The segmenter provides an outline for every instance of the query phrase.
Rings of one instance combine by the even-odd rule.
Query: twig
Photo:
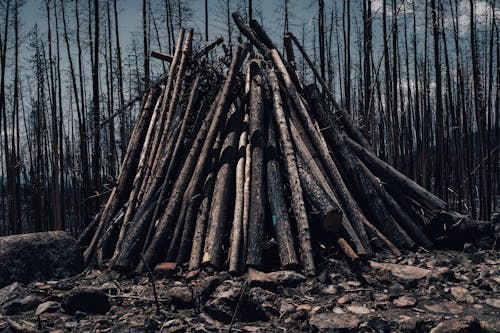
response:
[[[154,300],[156,305],[157,315],[161,314],[159,302],[157,294],[156,286],[154,276],[149,266],[149,265],[144,258],[144,256],[141,252],[141,258],[148,273],[152,286],[153,290]]]
[[[243,297],[249,284],[249,282],[247,279],[244,284],[237,304],[232,317],[230,325],[228,329],[228,333],[231,333],[237,315],[243,299]]]

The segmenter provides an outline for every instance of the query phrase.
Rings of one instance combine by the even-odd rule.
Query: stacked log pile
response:
[[[351,121],[348,112],[338,105],[297,39],[290,33],[285,36],[286,60],[256,20],[246,25],[237,12],[233,17],[242,34],[251,41],[235,47],[227,73],[222,74],[221,63],[211,63],[204,56],[209,49],[221,43],[220,39],[197,52],[192,50],[192,31],[180,30],[174,55],[156,55],[170,63],[169,75],[146,93],[112,194],[83,240],[87,247],[84,255],[87,263],[107,264],[116,269],[145,271],[164,261],[182,263],[190,269],[206,266],[240,273],[248,267],[269,268],[275,266],[301,270],[310,275],[315,274],[319,244],[334,244],[352,259],[369,255],[376,249],[386,248],[398,255],[400,248],[431,247],[432,243],[424,232],[425,225],[435,213],[446,208],[444,202],[375,156],[362,134]],[[321,86],[305,85],[295,70],[294,44],[307,61]]]

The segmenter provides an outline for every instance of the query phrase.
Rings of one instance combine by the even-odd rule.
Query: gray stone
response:
[[[6,303],[2,307],[6,315],[15,315],[35,309],[41,302],[41,298],[31,295],[21,298],[12,300]]]
[[[252,268],[248,269],[248,275],[250,282],[252,286],[258,286],[267,289],[274,290],[278,288],[279,286],[284,287],[295,287],[306,280],[305,276],[301,274],[294,271],[290,271],[286,270],[267,273],[262,272]]]
[[[23,283],[28,283],[34,281],[41,281],[53,279],[58,279],[74,275],[82,271],[84,267],[83,262],[82,251],[75,239],[65,232],[61,231],[54,231],[50,232],[38,233],[0,237],[0,287],[3,287],[15,281]]]
[[[231,281],[225,281],[218,286],[202,309],[213,318],[224,323],[230,323],[238,303],[240,303],[240,306],[236,316],[236,320],[243,322],[251,322],[255,321],[268,320],[268,317],[259,304],[256,303],[244,293],[240,285]]]
[[[188,286],[178,286],[168,289],[168,297],[171,304],[177,307],[187,308],[192,306],[194,298],[192,288]]]
[[[70,314],[74,314],[78,311],[87,313],[92,314],[106,314],[109,310],[111,306],[108,297],[104,292],[99,289],[93,288],[75,288],[67,294],[64,298],[62,302],[62,306],[65,311]]]
[[[440,323],[436,326],[430,330],[430,333],[479,333],[483,332],[483,330],[478,319],[472,316],[467,316],[463,318],[455,318],[444,321]]]
[[[310,320],[310,324],[314,326],[321,332],[335,333],[340,332],[344,333],[359,332],[358,328],[360,321],[356,316],[348,314],[321,313],[320,313],[312,316]]]

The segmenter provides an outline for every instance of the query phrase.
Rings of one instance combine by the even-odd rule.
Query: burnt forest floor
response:
[[[500,251],[471,250],[467,252],[439,251],[429,252],[422,250],[396,258],[387,254],[377,254],[368,261],[353,265],[344,260],[331,258],[324,262],[317,277],[306,279],[301,275],[290,271],[267,274],[256,271],[240,277],[233,277],[226,273],[192,272],[188,274],[166,265],[155,280],[159,309],[155,301],[151,279],[147,275],[123,278],[111,271],[88,270],[76,277],[57,281],[38,282],[27,285],[14,284],[0,290],[0,294],[5,296],[0,302],[0,332],[183,332],[228,332],[233,320],[232,332],[476,332],[500,332]],[[97,311],[104,314],[89,314]]]

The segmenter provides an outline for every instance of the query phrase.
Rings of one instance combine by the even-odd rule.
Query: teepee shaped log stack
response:
[[[250,44],[243,43],[235,48],[226,74],[220,69],[223,62],[208,61],[205,54],[223,41],[218,39],[197,51],[192,50],[192,32],[180,29],[174,56],[157,53],[153,55],[170,63],[168,75],[145,93],[116,185],[99,215],[87,231],[85,261],[127,271],[143,271],[163,261],[176,262],[192,269],[206,266],[238,273],[249,267],[297,269],[314,276],[321,244],[334,245],[352,259],[372,254],[374,250],[386,248],[398,255],[400,248],[431,247],[432,243],[424,232],[425,225],[435,213],[447,208],[444,202],[378,158],[371,150],[368,142],[351,120],[348,112],[338,105],[297,39],[290,32],[285,36],[286,60],[256,20],[246,25],[237,12],[233,17],[242,34],[249,39]],[[302,54],[323,89],[304,83],[296,72],[293,43]]]

